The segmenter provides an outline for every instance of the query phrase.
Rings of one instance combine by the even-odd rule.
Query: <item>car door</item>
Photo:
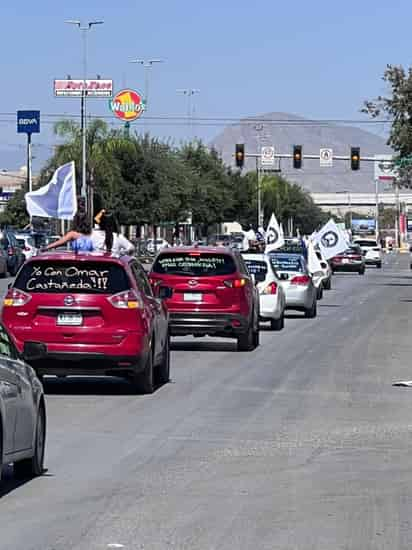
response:
[[[17,377],[14,371],[10,366],[6,358],[0,357],[0,411],[2,415],[4,450],[3,449],[4,455],[10,454],[15,451],[15,436],[17,420],[17,415],[19,395],[18,388]]]
[[[14,441],[14,451],[19,451],[29,449],[32,445],[36,415],[33,392],[27,365],[18,360],[18,355],[15,347],[3,326],[0,325],[0,356],[3,363],[6,364],[11,378],[15,381],[16,397],[15,401],[16,411]]]

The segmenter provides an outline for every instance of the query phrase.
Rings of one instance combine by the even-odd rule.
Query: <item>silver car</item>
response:
[[[261,321],[269,321],[272,330],[280,330],[284,328],[284,314],[286,303],[286,298],[282,283],[272,265],[268,256],[264,254],[251,254],[242,254],[242,256],[249,272],[254,279],[259,295],[259,312]]]
[[[281,253],[273,252],[269,254],[272,265],[282,282],[286,297],[286,309],[303,311],[306,318],[314,318],[317,314],[317,291],[307,267],[306,261],[302,255],[291,253]]]
[[[20,359],[18,352],[4,327],[0,323],[0,478],[3,465],[14,463],[14,475],[19,478],[28,478],[34,476],[41,475],[43,471],[46,431],[46,411],[42,385],[32,368]],[[25,346],[27,358],[37,359],[36,348],[43,345],[29,342]]]

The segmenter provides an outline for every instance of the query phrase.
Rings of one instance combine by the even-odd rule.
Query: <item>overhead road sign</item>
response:
[[[264,166],[273,166],[275,162],[275,148],[272,146],[262,146],[261,149],[261,165]]]
[[[321,147],[319,156],[320,164],[321,167],[332,167],[333,165],[333,150],[330,148],[322,148]]]
[[[30,111],[22,110],[18,110],[17,113],[17,132],[20,133],[32,134],[33,133],[40,133],[40,111],[36,110],[35,111],[31,110]]]
[[[82,97],[83,94],[88,97],[99,98],[110,98],[113,94],[113,80],[109,79],[63,79],[59,80],[54,80],[54,95],[57,97]]]

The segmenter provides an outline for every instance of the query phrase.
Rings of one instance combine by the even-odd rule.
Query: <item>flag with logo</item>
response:
[[[268,253],[279,248],[283,246],[285,242],[283,232],[273,212],[265,233],[265,252]]]
[[[341,231],[337,226],[333,219],[330,219],[316,234],[313,238],[313,241],[318,244],[318,245],[323,257],[327,260],[345,251],[348,247],[348,243],[345,237]]]
[[[77,202],[75,176],[75,163],[72,161],[57,168],[50,182],[46,185],[34,191],[25,194],[26,208],[31,217],[36,216],[40,217],[55,218],[66,220],[72,220],[77,211]]]

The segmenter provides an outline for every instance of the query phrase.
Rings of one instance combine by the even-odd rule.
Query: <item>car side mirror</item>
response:
[[[23,359],[28,362],[40,360],[46,358],[47,354],[47,348],[46,344],[39,342],[29,341],[25,341],[23,349]]]
[[[162,300],[171,298],[173,294],[173,289],[170,287],[163,286],[159,288],[158,297]]]

